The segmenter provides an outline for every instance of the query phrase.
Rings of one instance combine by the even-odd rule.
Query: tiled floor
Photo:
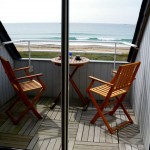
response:
[[[37,149],[44,150],[57,150],[61,149],[61,110],[59,104],[52,110],[49,109],[49,106],[53,99],[43,97],[36,106],[38,110],[42,115],[44,119],[38,120],[34,117],[32,113],[28,113],[21,122],[17,125],[13,125],[12,123],[5,113],[6,108],[8,107],[9,103],[2,107],[0,111],[0,146],[13,147],[17,148],[39,150]],[[77,104],[71,104],[69,111],[69,139],[68,144],[69,150],[108,150],[106,149],[115,150],[137,150],[144,149],[142,141],[137,124],[136,124],[133,111],[129,105],[125,104],[128,110],[134,121],[134,124],[128,126],[124,128],[117,133],[112,135],[108,133],[108,131],[100,118],[94,125],[89,123],[91,119],[96,112],[95,108],[90,104],[87,111],[83,111],[82,107]],[[114,126],[127,118],[124,115],[121,109],[116,112],[115,118],[108,116],[108,119],[113,123],[110,125]],[[19,103],[13,111],[16,116],[23,108],[22,103]]]

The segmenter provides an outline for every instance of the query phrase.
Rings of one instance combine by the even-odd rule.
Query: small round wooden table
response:
[[[69,60],[69,64],[70,66],[74,66],[74,68],[72,72],[72,73],[69,74],[69,80],[71,84],[82,101],[83,102],[83,106],[87,106],[88,102],[84,97],[78,88],[76,84],[73,79],[73,75],[75,74],[79,67],[80,67],[89,62],[89,59],[85,57],[80,57],[79,61],[78,59],[77,61],[76,57],[70,57]],[[56,58],[52,58],[51,61],[52,62],[56,65],[61,66],[61,57],[54,57]],[[61,94],[61,91],[59,94],[55,99],[53,103],[50,108],[53,109],[58,102],[59,100],[59,98]]]

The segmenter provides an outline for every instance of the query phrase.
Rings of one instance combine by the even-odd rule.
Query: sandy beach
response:
[[[115,50],[115,48],[114,47],[99,45],[74,45],[76,46],[72,45],[70,47],[69,45],[69,50],[78,51],[83,51],[87,52],[89,51],[102,53],[107,52],[114,52]],[[32,51],[37,50],[60,50],[61,48],[61,46],[60,45],[50,44],[47,44],[43,45],[31,45],[30,48]],[[130,47],[121,47],[117,46],[116,49],[117,52],[121,52],[123,54],[127,54],[129,51]],[[26,51],[28,50],[28,46],[26,45],[16,45],[18,51]]]

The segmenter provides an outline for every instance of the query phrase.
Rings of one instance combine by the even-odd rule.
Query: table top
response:
[[[70,59],[69,57],[69,65],[75,66],[80,65],[82,65],[89,62],[89,59],[85,57],[80,57],[80,60],[76,60],[75,57],[71,57]],[[61,65],[61,58],[59,57],[54,57],[56,58],[52,58],[51,61],[52,62],[56,64],[57,65]]]

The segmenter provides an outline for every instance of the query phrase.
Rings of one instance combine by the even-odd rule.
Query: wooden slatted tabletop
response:
[[[81,65],[85,64],[89,62],[89,59],[85,57],[80,57],[80,60],[76,60],[76,56],[72,57],[70,57],[69,60],[69,65],[74,66]],[[56,58],[52,58],[51,61],[57,65],[61,65],[61,57],[54,57]]]

